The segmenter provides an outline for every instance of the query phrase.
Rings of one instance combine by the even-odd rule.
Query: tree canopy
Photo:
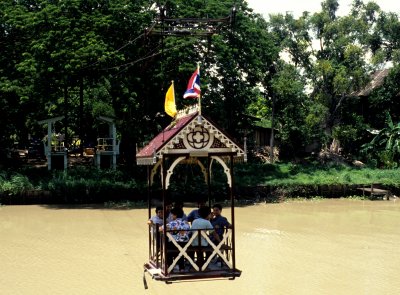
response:
[[[368,128],[384,122],[384,110],[389,110],[389,105],[396,104],[396,98],[399,88],[395,86],[391,93],[384,88],[394,84],[390,82],[392,74],[385,80],[384,87],[377,90],[364,101],[354,94],[365,87],[371,78],[371,74],[386,65],[393,64],[392,73],[397,72],[398,64],[394,57],[398,47],[392,38],[397,34],[393,31],[399,23],[398,16],[393,13],[386,13],[380,10],[379,6],[373,2],[354,1],[350,13],[344,16],[336,16],[339,5],[338,0],[326,0],[321,3],[321,11],[313,14],[306,12],[296,20],[291,13],[274,15],[270,19],[270,31],[275,37],[283,54],[283,59],[296,67],[299,73],[299,79],[305,79],[308,104],[307,114],[299,127],[303,130],[309,130],[308,135],[302,138],[309,139],[316,135],[321,143],[327,145],[333,139],[340,141],[345,152],[357,155],[361,144]],[[289,117],[283,116],[283,121],[290,122]],[[391,108],[389,112],[395,112],[395,108]]]
[[[284,155],[292,156],[302,152],[311,143],[329,144],[332,139],[340,140],[345,152],[357,155],[362,145],[372,138],[365,136],[367,128],[385,128],[387,111],[395,123],[399,122],[398,79],[400,54],[399,31],[400,25],[398,15],[392,12],[383,12],[376,3],[355,0],[349,15],[337,16],[338,0],[326,0],[321,3],[321,11],[313,14],[306,12],[297,19],[290,13],[273,15],[267,20],[252,11],[244,0],[173,0],[155,1],[99,0],[95,1],[73,0],[5,0],[0,2],[0,42],[2,49],[0,60],[0,99],[2,106],[0,147],[10,147],[14,142],[27,143],[29,137],[43,138],[44,128],[37,122],[50,117],[65,116],[62,126],[68,140],[77,135],[87,144],[94,141],[104,128],[96,118],[100,115],[115,117],[120,135],[122,157],[132,166],[136,146],[148,140],[172,121],[163,113],[164,97],[171,80],[174,80],[178,109],[193,102],[181,98],[191,74],[199,61],[201,68],[202,100],[203,109],[239,141],[247,131],[252,116],[269,121],[274,112],[273,123]],[[194,35],[178,21],[170,23],[182,29],[182,34],[151,34],[152,29],[166,30],[165,19],[222,19],[230,16],[230,23],[220,23],[214,34]],[[381,88],[374,90],[366,99],[352,95],[368,83],[371,73],[390,63],[393,67]]]

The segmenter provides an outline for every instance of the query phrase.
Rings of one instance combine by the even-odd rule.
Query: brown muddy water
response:
[[[141,294],[242,294],[400,294],[400,201],[338,200],[307,201],[276,204],[265,204],[236,208],[236,225],[237,267],[243,271],[242,276],[233,281],[223,280],[175,283],[170,285],[152,280],[147,275],[148,291],[143,288],[143,264],[148,258],[147,240],[147,209],[115,210],[93,207],[9,206],[0,207],[0,294]],[[228,209],[224,214],[229,218]]]

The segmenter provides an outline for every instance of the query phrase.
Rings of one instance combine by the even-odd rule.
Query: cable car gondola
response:
[[[237,143],[218,127],[208,118],[200,113],[194,106],[190,112],[186,110],[179,112],[174,123],[167,127],[137,154],[137,165],[148,165],[148,183],[149,187],[148,206],[148,214],[150,219],[153,203],[153,193],[151,189],[155,180],[155,176],[159,172],[162,191],[162,202],[164,211],[167,203],[167,196],[172,174],[178,164],[200,165],[205,182],[208,186],[208,192],[210,196],[210,172],[213,164],[218,163],[222,166],[227,179],[230,203],[232,227],[224,229],[223,239],[218,244],[212,241],[205,230],[192,230],[189,242],[185,244],[176,243],[172,237],[172,232],[166,228],[167,221],[164,213],[163,224],[164,231],[160,232],[157,225],[149,225],[149,259],[144,265],[144,272],[149,274],[153,279],[169,283],[176,281],[218,278],[234,279],[242,274],[236,267],[235,250],[235,223],[233,187],[233,166],[235,162],[246,160],[245,148],[241,148]],[[199,264],[192,251],[208,251],[209,254],[203,264],[199,266]],[[193,240],[201,238],[207,240],[208,246],[197,249],[192,246]],[[185,261],[186,268],[183,272],[176,269],[177,262],[183,257]],[[168,264],[166,258],[169,254],[174,256],[172,263]],[[171,242],[175,244],[174,250],[166,245]]]

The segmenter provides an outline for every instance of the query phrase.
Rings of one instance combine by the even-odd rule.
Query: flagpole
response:
[[[198,106],[199,112],[198,112],[201,117],[201,93],[199,93],[198,98]],[[197,62],[197,69],[199,73],[200,67],[200,62]]]

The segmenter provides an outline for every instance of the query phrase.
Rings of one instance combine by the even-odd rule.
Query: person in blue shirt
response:
[[[157,206],[155,210],[156,215],[152,216],[148,221],[148,224],[153,225],[158,225],[158,226],[163,224],[163,207],[161,206]]]
[[[175,201],[174,204],[174,208],[179,208],[183,210],[184,204],[182,201]],[[184,213],[183,212],[182,220],[187,221],[187,215]]]
[[[152,240],[156,240],[156,253],[158,256],[160,251],[161,237],[158,229],[162,224],[163,226],[163,207],[161,206],[157,206],[155,210],[156,215],[151,216],[147,223],[148,223],[151,229],[152,236]]]
[[[199,209],[206,206],[206,204],[204,200],[200,200],[199,202],[198,200],[198,208],[191,211],[187,217],[187,221],[191,223],[196,219],[200,217],[199,213]]]
[[[222,211],[222,206],[219,204],[214,204],[213,206],[213,210],[212,214],[213,216],[211,220],[211,223],[215,230],[219,238],[219,240],[223,240],[223,235],[226,229],[231,228],[232,228],[232,225],[228,222],[227,218],[221,215]]]

